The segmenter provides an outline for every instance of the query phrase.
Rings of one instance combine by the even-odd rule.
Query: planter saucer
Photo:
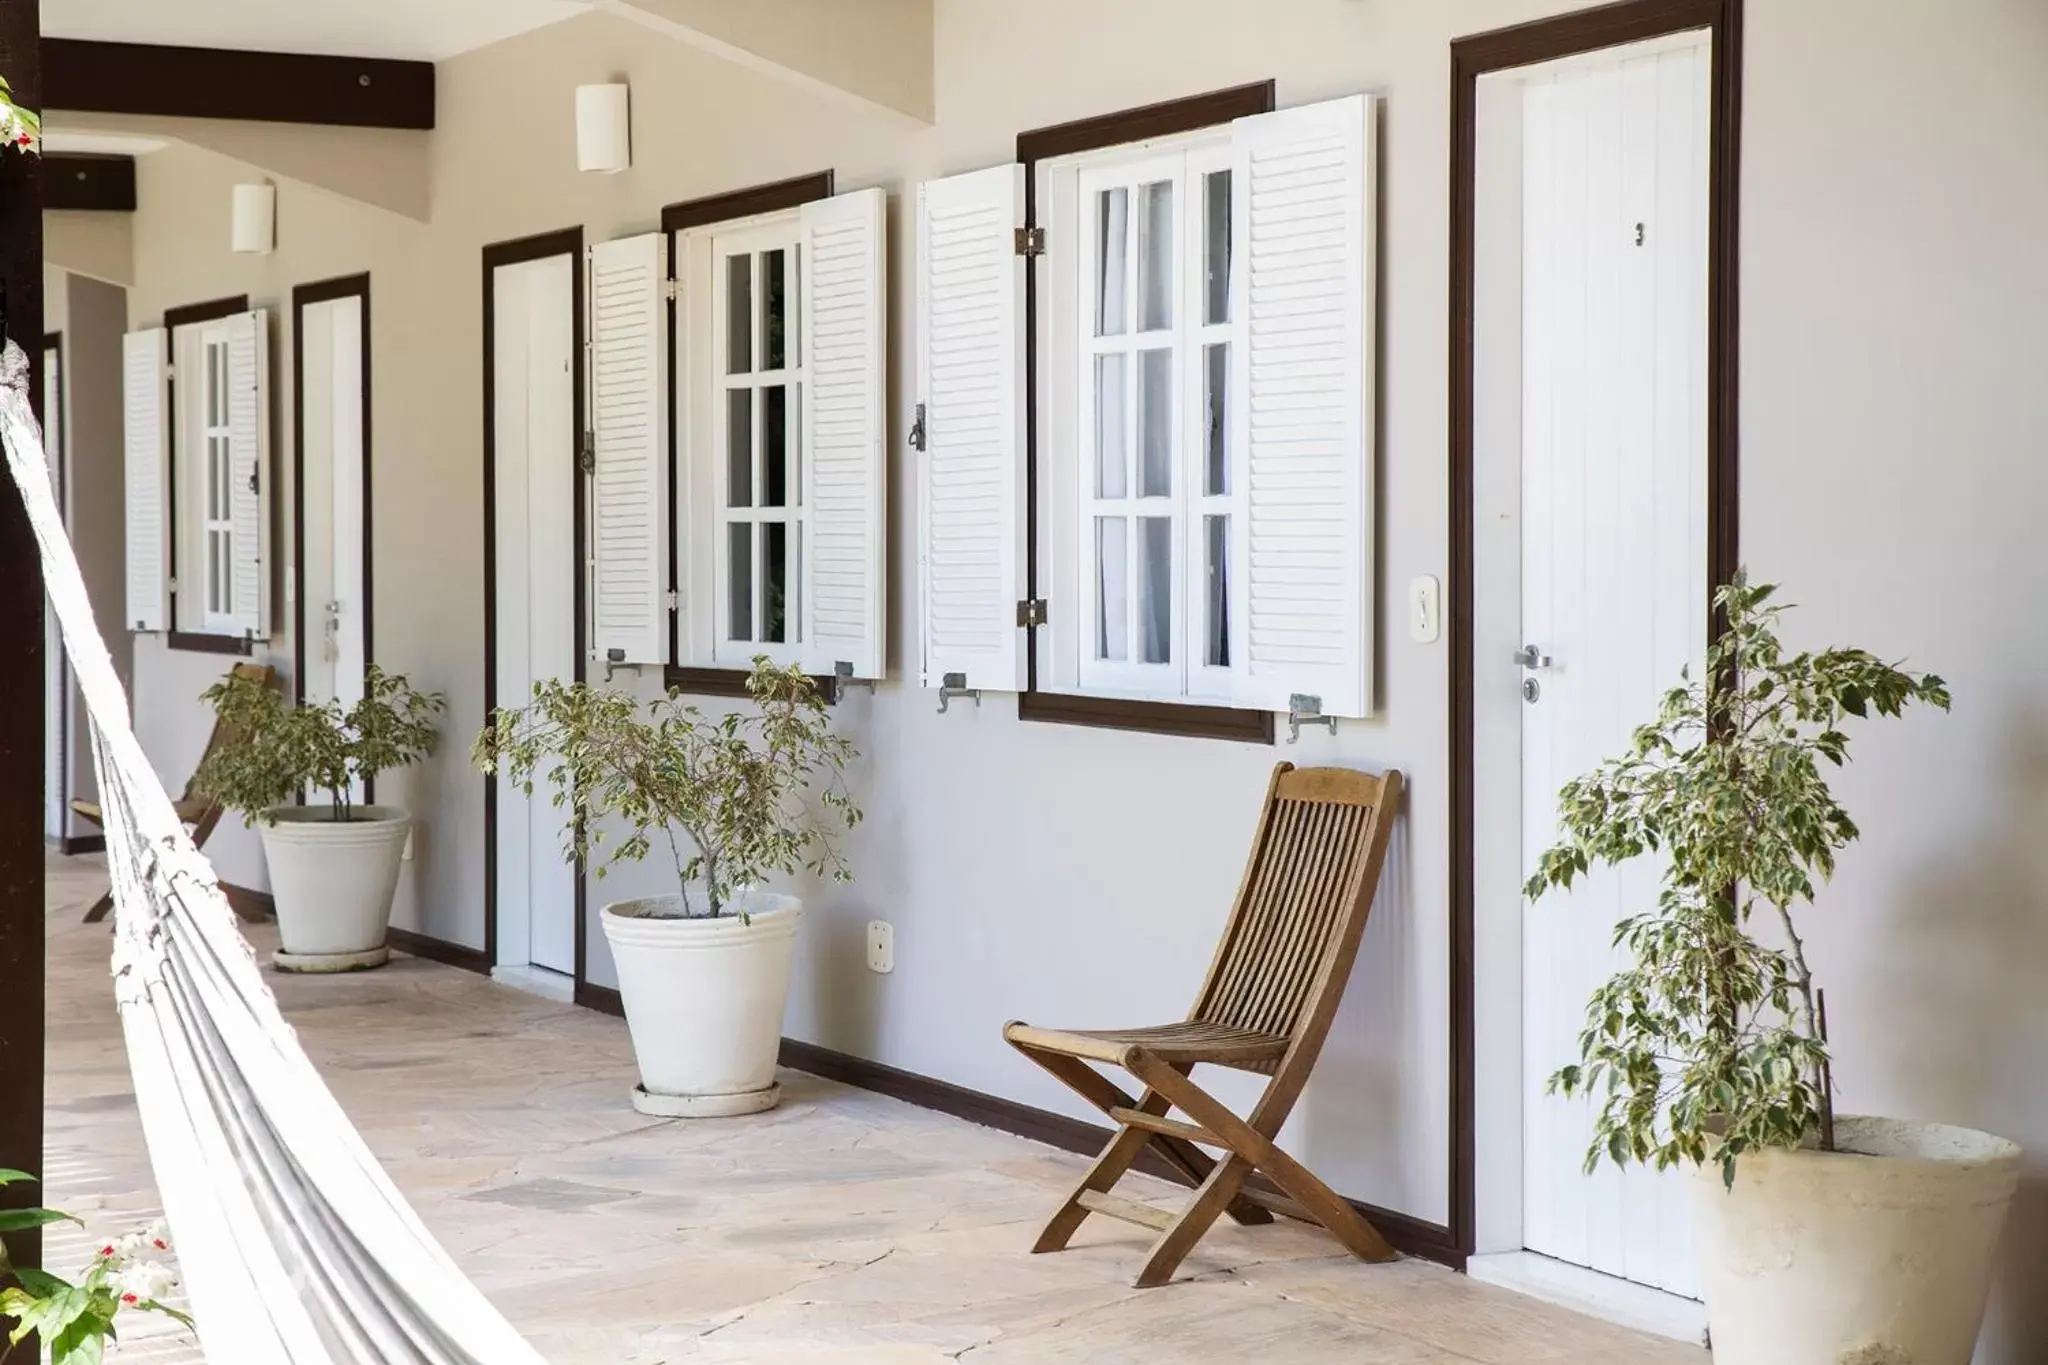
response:
[[[386,945],[362,952],[325,954],[293,954],[280,950],[274,952],[272,959],[274,968],[281,972],[304,974],[333,974],[372,969],[386,964],[390,958],[390,949]]]
[[[774,1108],[780,1101],[780,1083],[772,1083],[764,1089],[730,1094],[691,1096],[650,1093],[637,1083],[632,1092],[633,1107],[639,1112],[650,1116],[673,1118],[711,1118],[747,1115]]]

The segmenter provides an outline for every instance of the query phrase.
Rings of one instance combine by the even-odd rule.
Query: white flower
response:
[[[173,1249],[167,1223],[159,1219],[140,1231],[124,1235],[114,1243],[114,1258],[117,1264],[136,1259],[157,1260],[169,1255]]]
[[[161,1262],[137,1261],[122,1268],[114,1277],[114,1288],[124,1304],[146,1303],[161,1300],[178,1284],[177,1275]]]

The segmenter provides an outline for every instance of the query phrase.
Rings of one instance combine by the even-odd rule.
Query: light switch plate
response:
[[[1429,644],[1437,642],[1441,634],[1441,609],[1439,580],[1432,576],[1421,576],[1412,580],[1409,589],[1409,620],[1411,637],[1416,643]]]
[[[893,926],[885,921],[875,920],[867,924],[867,964],[870,970],[878,974],[888,974],[893,972],[894,960]]]

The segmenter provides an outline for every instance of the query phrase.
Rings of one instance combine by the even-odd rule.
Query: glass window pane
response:
[[[1097,356],[1096,361],[1096,392],[1097,496],[1106,499],[1119,499],[1127,496],[1128,483],[1126,442],[1127,380],[1129,355],[1121,353]]]
[[[1097,636],[1096,657],[1103,660],[1118,661],[1127,658],[1128,606],[1128,574],[1127,521],[1119,517],[1098,517],[1096,521]]]
[[[780,507],[787,504],[788,474],[787,389],[780,385],[762,388],[763,420],[762,442],[763,456],[763,489],[761,506]]]
[[[788,492],[789,506],[803,506],[803,455],[801,385],[790,385],[788,389],[787,411],[784,418],[788,432],[787,444]]]
[[[1142,187],[1140,193],[1141,212],[1138,237],[1140,330],[1149,331],[1171,327],[1174,265],[1174,214],[1172,182],[1156,182]]]
[[[1173,350],[1158,348],[1139,353],[1140,402],[1138,416],[1139,475],[1138,497],[1168,497],[1172,495],[1173,435]]]
[[[782,522],[762,523],[764,591],[762,640],[769,642],[783,643],[787,640],[788,604],[786,597],[790,577],[788,573],[787,554],[789,539],[787,524]]]
[[[1204,597],[1205,642],[1202,662],[1213,667],[1230,667],[1228,604],[1228,564],[1229,517],[1225,515],[1209,515],[1204,518],[1205,562]]]
[[[733,523],[728,526],[728,636],[731,640],[744,642],[753,640],[753,554],[752,525],[748,523]]]
[[[1204,321],[1208,323],[1225,323],[1229,321],[1231,250],[1231,170],[1225,169],[1209,173],[1204,180],[1205,209],[1204,223]]]
[[[1227,402],[1229,371],[1229,348],[1226,343],[1205,347],[1204,362],[1204,414],[1205,420],[1204,453],[1204,494],[1223,495],[1229,492],[1228,459],[1228,419]]]
[[[1158,664],[1171,662],[1172,578],[1172,554],[1173,520],[1166,517],[1139,518],[1139,607],[1140,656],[1141,662]]]
[[[1096,334],[1100,336],[1122,335],[1126,330],[1126,306],[1128,271],[1128,191],[1125,186],[1099,191],[1097,198],[1097,228],[1098,266],[1096,284]]]
[[[752,256],[745,254],[727,257],[727,373],[738,374],[752,372],[752,293],[751,284]]]
[[[761,260],[763,281],[762,300],[763,370],[776,370],[784,368],[787,362],[786,339],[786,272],[787,252],[777,249],[762,253]]]
[[[726,436],[728,452],[728,507],[748,507],[753,505],[753,481],[754,475],[753,444],[752,389],[728,390]]]

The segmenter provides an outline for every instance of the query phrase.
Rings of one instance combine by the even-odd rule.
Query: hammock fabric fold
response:
[[[167,1218],[173,1228],[206,1359],[214,1365],[542,1365],[542,1360],[447,1256],[383,1171],[297,1043],[235,922],[211,866],[190,840],[130,726],[128,702],[96,625],[75,555],[65,533],[28,394],[29,362],[11,341],[0,356],[0,430],[8,465],[40,547],[49,599],[90,717],[116,917],[113,962],[116,994],[147,1147]]]

